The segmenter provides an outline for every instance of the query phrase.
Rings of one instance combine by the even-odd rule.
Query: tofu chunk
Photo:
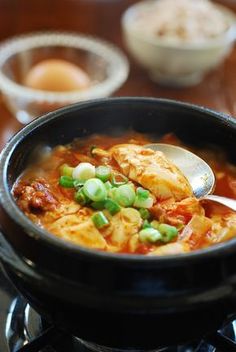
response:
[[[148,254],[148,256],[152,256],[156,255],[160,256],[169,255],[181,254],[186,253],[190,251],[188,244],[184,243],[174,242],[176,243],[170,243],[159,247],[153,251]]]
[[[159,151],[154,151],[137,145],[129,144],[120,144],[122,145],[117,145],[111,148],[112,155],[119,165],[123,173],[132,180],[140,184],[145,188],[149,190],[160,200],[164,200],[173,197],[177,202],[193,195],[192,189],[188,181],[181,171],[171,162],[167,159],[163,153]]]
[[[110,226],[112,230],[111,237],[111,241],[113,245],[122,247],[130,238],[138,232],[142,224],[142,220],[140,214],[136,209],[130,208],[123,208],[121,211],[111,218],[110,225]]]
[[[60,218],[51,224],[48,228],[49,231],[53,233],[57,236],[63,239],[85,247],[99,249],[106,249],[106,242],[102,235],[94,225],[89,217],[81,216],[77,213],[78,214],[74,214],[66,215]]]

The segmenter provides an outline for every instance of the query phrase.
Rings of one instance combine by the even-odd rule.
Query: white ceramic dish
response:
[[[140,33],[135,27],[134,22],[137,15],[148,7],[152,6],[156,0],[147,0],[138,3],[128,8],[122,16],[122,25],[125,41],[128,49],[133,56],[143,67],[147,69],[151,78],[161,84],[173,86],[190,86],[199,83],[203,78],[205,73],[219,65],[231,51],[236,37],[236,17],[234,13],[226,7],[216,4],[214,4],[226,17],[229,22],[229,29],[221,35],[215,38],[202,43],[168,43],[165,39],[155,38]]]

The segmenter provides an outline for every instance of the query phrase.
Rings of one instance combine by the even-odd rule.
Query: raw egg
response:
[[[86,72],[74,64],[70,62],[64,60],[58,59],[48,59],[40,62],[31,68],[25,78],[24,83],[26,86],[34,89],[59,92],[66,91],[84,90],[84,89],[88,88],[91,83],[90,79]]]

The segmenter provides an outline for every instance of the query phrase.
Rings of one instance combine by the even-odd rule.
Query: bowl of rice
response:
[[[147,69],[151,79],[161,84],[173,86],[187,86],[194,85],[200,82],[208,71],[220,65],[226,57],[232,50],[236,36],[236,17],[233,11],[224,6],[212,2],[208,0],[146,0],[135,4],[127,9],[122,17],[122,26],[125,42],[128,49],[132,55],[140,65]]]

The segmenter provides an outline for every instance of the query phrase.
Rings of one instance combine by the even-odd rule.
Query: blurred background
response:
[[[158,84],[150,79],[146,69],[134,58],[124,41],[121,26],[121,17],[127,8],[138,2],[133,0],[0,0],[0,40],[1,42],[14,36],[39,31],[71,31],[83,34],[88,34],[107,41],[114,44],[121,49],[128,59],[130,71],[127,79],[121,87],[113,93],[113,96],[148,96],[168,98],[194,103],[212,108],[232,115],[236,114],[236,50],[234,46],[232,51],[221,64],[209,72],[200,83],[192,86],[182,87],[169,87]],[[1,96],[0,107],[0,146],[2,147],[13,133],[23,126],[16,119],[6,106],[5,101],[3,96]],[[232,10],[236,13],[236,0],[220,0],[213,3],[223,5]]]

